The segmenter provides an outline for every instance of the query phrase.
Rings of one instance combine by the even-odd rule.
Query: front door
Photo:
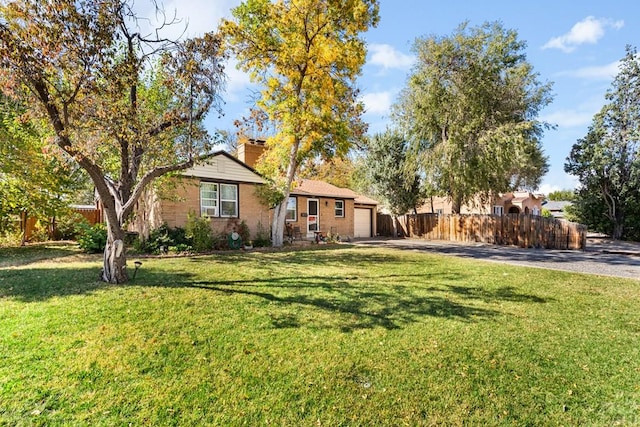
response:
[[[319,201],[316,199],[307,199],[307,237],[310,238],[316,237],[315,236],[314,232],[319,231]]]

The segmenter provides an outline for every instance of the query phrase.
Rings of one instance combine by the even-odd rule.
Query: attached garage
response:
[[[372,237],[372,209],[364,208],[354,208],[354,237],[359,238],[367,238]]]

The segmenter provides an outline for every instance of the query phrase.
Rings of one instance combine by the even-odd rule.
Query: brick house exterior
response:
[[[315,232],[319,232],[326,236],[328,234],[353,237],[370,237],[375,235],[376,224],[377,202],[369,198],[360,195],[349,189],[337,187],[322,181],[302,179],[290,194],[287,216],[287,224],[292,227],[298,227],[303,237],[310,239],[314,237]]]
[[[271,226],[272,210],[261,202],[255,190],[266,182],[252,167],[258,159],[264,148],[261,144],[250,143],[239,145],[239,159],[223,151],[215,152],[206,163],[185,170],[159,193],[147,191],[139,202],[135,217],[129,227],[129,231],[135,231],[143,235],[165,223],[170,227],[185,227],[189,213],[209,217],[212,230],[216,233],[231,233],[244,220],[253,236],[260,230],[268,234]],[[316,232],[338,234],[342,237],[369,237],[374,235],[377,206],[377,201],[359,195],[351,190],[337,187],[321,181],[301,180],[291,194],[290,200],[294,208],[286,223],[292,227],[299,227],[300,237],[311,240],[316,237]]]
[[[128,230],[144,234],[164,223],[171,227],[185,227],[189,213],[199,216],[207,215],[210,219],[211,228],[214,232],[227,233],[233,231],[244,220],[254,236],[260,227],[268,231],[270,226],[270,210],[262,205],[256,194],[256,187],[265,183],[264,179],[251,168],[226,152],[220,151],[213,154],[205,164],[195,166],[182,172],[180,177],[175,178],[158,192],[148,191],[141,198],[135,217]]]

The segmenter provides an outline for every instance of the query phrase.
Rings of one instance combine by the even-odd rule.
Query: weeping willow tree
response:
[[[500,23],[487,23],[479,27],[470,28],[465,22],[450,36],[433,36],[417,39],[413,47],[417,60],[406,85],[393,109],[396,122],[403,133],[409,135],[420,161],[425,181],[433,185],[436,192],[451,199],[454,212],[459,213],[461,206],[473,201],[475,197],[489,197],[492,193],[505,192],[520,188],[537,188],[543,175],[548,171],[548,161],[542,150],[541,138],[548,125],[537,119],[539,112],[552,101],[550,83],[541,83],[524,53],[526,44],[519,40],[516,31],[504,29]]]

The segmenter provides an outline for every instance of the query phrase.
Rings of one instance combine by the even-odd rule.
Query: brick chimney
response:
[[[254,168],[259,158],[265,150],[265,140],[249,138],[243,136],[239,138],[238,149],[238,159],[249,166]]]

